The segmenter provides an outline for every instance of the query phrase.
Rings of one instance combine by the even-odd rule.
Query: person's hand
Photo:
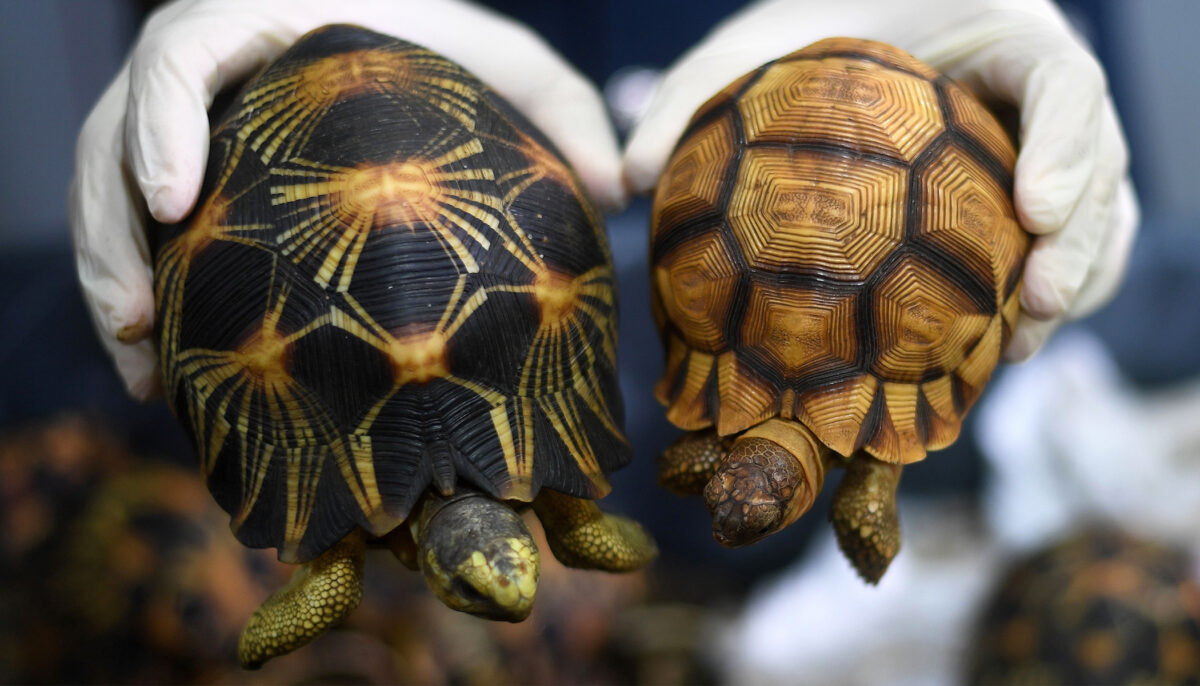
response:
[[[1005,356],[1012,361],[1031,356],[1065,318],[1085,317],[1111,297],[1120,282],[1139,219],[1138,204],[1127,172],[1128,152],[1101,66],[1049,0],[912,0],[904,3],[879,0],[763,0],[730,17],[667,71],[646,112],[628,140],[622,171],[631,192],[646,192],[655,185],[679,136],[697,108],[731,81],[762,64],[829,36],[849,36],[878,40],[900,47],[980,94],[1010,103],[1020,109],[1020,143],[1015,175],[1015,203],[1019,221],[1036,238],[1024,271],[1021,317]]]
[[[143,400],[158,392],[155,352],[150,338],[154,321],[151,259],[146,236],[146,208],[156,220],[169,224],[185,218],[197,200],[208,152],[209,128],[206,110],[218,90],[246,79],[309,30],[331,23],[353,23],[425,46],[463,65],[529,117],[562,151],[596,201],[605,209],[617,209],[625,202],[616,141],[597,90],[529,28],[488,10],[460,0],[177,0],[162,7],[148,19],[124,66],[91,112],[80,133],[69,201],[69,214],[78,272],[85,299],[100,337],[131,394]]]

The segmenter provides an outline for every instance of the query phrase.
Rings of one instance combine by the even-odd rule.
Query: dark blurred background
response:
[[[87,113],[123,60],[151,3],[131,0],[8,0],[0,3],[0,126],[5,144],[0,172],[0,381],[0,436],[69,412],[92,417],[138,454],[190,467],[194,456],[164,404],[139,404],[129,399],[95,338],[76,284],[67,230],[66,193],[72,170],[75,136]],[[1200,316],[1193,305],[1200,297],[1200,238],[1195,230],[1200,216],[1200,138],[1195,133],[1195,113],[1200,110],[1200,84],[1195,26],[1200,26],[1200,3],[1186,0],[1139,2],[1078,0],[1061,5],[1103,61],[1132,150],[1132,171],[1142,205],[1143,222],[1124,286],[1112,303],[1082,324],[1101,336],[1126,374],[1141,387],[1154,389],[1200,373]],[[820,514],[749,549],[728,552],[711,541],[707,516],[699,502],[677,499],[654,486],[653,457],[676,436],[651,394],[663,360],[648,307],[648,275],[645,255],[648,202],[640,198],[609,221],[621,292],[621,376],[626,398],[627,426],[636,451],[634,466],[616,475],[607,507],[645,521],[660,542],[664,555],[652,575],[652,596],[679,602],[736,602],[754,582],[800,556],[814,530],[825,530]],[[664,68],[741,3],[714,0],[564,3],[556,0],[517,0],[487,3],[530,24],[601,88],[629,67]],[[982,461],[969,434],[954,447],[906,470],[902,490],[910,494],[977,493],[983,474]]]

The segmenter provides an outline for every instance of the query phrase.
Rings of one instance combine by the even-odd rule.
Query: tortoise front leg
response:
[[[657,460],[657,477],[661,486],[677,494],[687,496],[698,496],[703,494],[706,485],[715,474],[730,450],[732,443],[730,438],[718,436],[715,429],[710,429],[688,432],[666,448]]]
[[[657,545],[640,524],[629,518],[603,512],[594,501],[570,496],[543,488],[533,502],[533,508],[543,526],[551,551],[560,562],[569,567],[617,572],[633,571],[644,566],[657,555]]]
[[[839,546],[863,579],[873,584],[878,582],[900,549],[900,532],[896,495],[902,466],[878,461],[862,452],[848,461],[846,472],[835,494],[831,510],[831,518]]]
[[[256,669],[272,658],[292,652],[339,623],[357,607],[363,595],[363,570],[365,551],[365,533],[358,529],[314,560],[301,566],[295,573],[288,585],[272,594],[252,616],[241,633],[238,648],[239,661],[244,669]]]

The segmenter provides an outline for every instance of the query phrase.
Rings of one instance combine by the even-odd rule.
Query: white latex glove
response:
[[[625,201],[615,137],[597,90],[529,28],[486,9],[456,0],[178,0],[162,7],[149,17],[124,66],[91,112],[79,136],[68,208],[79,276],[86,301],[102,341],[132,395],[144,400],[158,392],[155,355],[150,338],[154,320],[151,258],[145,233],[146,209],[160,222],[171,223],[185,218],[197,200],[207,158],[209,131],[206,109],[217,92],[252,75],[309,30],[330,23],[354,23],[428,47],[463,65],[519,109],[558,146],[603,209],[618,209]]]
[[[1015,204],[1021,226],[1037,237],[1025,267],[1021,319],[1005,356],[1012,361],[1031,356],[1062,321],[1092,313],[1112,295],[1121,279],[1139,219],[1138,204],[1127,172],[1128,152],[1101,67],[1050,0],[763,0],[730,17],[670,68],[630,139],[624,155],[624,177],[632,192],[651,190],[692,114],[710,97],[745,72],[825,37],[848,36],[878,40],[898,46],[980,94],[1010,103],[1020,110],[1020,144],[1015,176]]]

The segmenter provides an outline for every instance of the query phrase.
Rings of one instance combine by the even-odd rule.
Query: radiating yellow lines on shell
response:
[[[512,170],[497,176],[496,182],[504,194],[501,200],[504,207],[509,208],[515,200],[531,186],[544,179],[549,179],[569,190],[577,197],[584,198],[586,194],[577,176],[562,159],[523,131],[516,130],[517,141],[477,132],[480,137],[492,144],[500,145],[519,152],[528,162],[526,166]],[[515,238],[505,242],[505,249],[522,261],[526,266],[535,271],[543,265],[540,254],[513,214],[505,213]],[[601,245],[607,245],[607,238],[603,230],[603,220],[590,203],[584,202],[580,204],[588,217],[588,221]]]
[[[223,194],[231,173],[236,166],[244,148],[241,144],[234,143],[227,151],[225,165],[213,190],[195,211],[186,229],[163,247],[156,260],[155,273],[155,302],[160,303],[159,312],[166,313],[160,325],[161,350],[167,351],[159,361],[170,398],[175,396],[175,377],[166,371],[175,368],[172,356],[178,352],[183,310],[182,305],[184,290],[192,259],[215,241],[224,241],[269,248],[268,241],[254,236],[273,229],[273,225],[265,223],[226,224],[231,207],[240,198],[259,184],[252,184],[229,197]]]
[[[457,186],[459,182],[494,179],[493,170],[486,168],[462,168],[461,162],[483,151],[481,143],[475,138],[437,153],[448,145],[450,136],[439,137],[413,157],[381,164],[341,167],[298,159],[289,162],[289,166],[272,169],[272,205],[303,203],[289,214],[303,217],[297,225],[278,236],[284,254],[298,262],[314,251],[325,255],[314,279],[324,287],[334,286],[339,293],[347,291],[366,238],[372,230],[395,226],[426,226],[437,236],[447,254],[469,274],[480,270],[469,243],[486,251],[492,244],[479,225],[496,229],[503,211],[493,195]]]
[[[242,100],[237,119],[251,118],[239,128],[237,135],[269,165],[273,159],[288,159],[305,148],[311,134],[331,107],[351,96],[368,92],[398,95],[416,95],[454,118],[468,130],[473,130],[476,113],[477,86],[469,81],[463,71],[447,60],[422,49],[397,50],[378,49],[344,53],[289,67],[269,82],[247,93]]]
[[[279,326],[288,295],[288,288],[272,289],[273,300],[269,302],[259,328],[233,350],[189,349],[179,355],[178,374],[187,379],[193,390],[186,395],[190,420],[198,436],[206,437],[199,447],[201,465],[209,475],[231,430],[236,436],[241,463],[239,505],[232,518],[233,529],[239,528],[255,509],[273,461],[282,458],[286,472],[285,544],[281,549],[281,558],[293,557],[307,529],[315,504],[322,463],[331,453],[339,463],[348,462],[345,445],[319,401],[290,375],[287,361],[293,343],[325,323],[322,317],[291,333],[281,333]]]
[[[494,291],[531,293],[540,305],[540,321],[534,340],[528,349],[516,395],[523,398],[536,398],[542,412],[550,421],[559,437],[577,459],[583,472],[603,491],[608,486],[594,450],[583,431],[582,420],[577,402],[581,400],[610,433],[618,437],[623,435],[612,419],[611,412],[604,399],[594,347],[590,345],[582,317],[586,317],[594,328],[601,331],[601,348],[610,369],[615,369],[616,357],[612,316],[614,310],[611,268],[606,265],[596,267],[573,279],[544,266],[529,285],[495,287]],[[523,422],[532,425],[532,417],[525,417]],[[517,459],[510,466],[524,466]]]

